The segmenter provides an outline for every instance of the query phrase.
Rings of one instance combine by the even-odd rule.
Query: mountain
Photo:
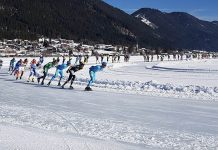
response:
[[[153,30],[155,30],[159,36],[168,41],[172,46],[173,47],[180,48],[195,49],[218,50],[218,22],[216,21],[210,22],[201,20],[187,13],[181,12],[177,12],[167,13],[159,11],[159,10],[147,8],[143,8],[133,13],[132,15],[140,20]]]
[[[202,49],[211,50],[218,49],[218,24],[216,21],[212,22],[204,21],[198,19],[186,13],[175,12],[173,13],[165,13],[158,10],[143,8],[130,15],[121,10],[111,6],[101,0],[21,0],[0,0],[0,39],[6,38],[7,39],[19,38],[26,39],[37,39],[38,37],[45,36],[51,38],[59,38],[72,39],[78,42],[83,42],[87,44],[101,43],[110,44],[114,44],[130,46],[138,44],[142,47],[151,48],[173,48]]]
[[[0,3],[0,24],[0,38],[19,38],[34,39],[42,35],[53,38],[61,37],[87,43],[125,44],[126,45],[136,44],[137,39],[142,46],[150,45],[163,45],[163,40],[159,40],[156,36],[155,31],[150,30],[150,28],[143,25],[143,23],[136,18],[118,9],[111,6],[100,0],[30,0],[1,0]]]

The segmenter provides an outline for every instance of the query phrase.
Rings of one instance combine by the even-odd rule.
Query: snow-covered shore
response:
[[[151,62],[143,62],[142,57],[136,56],[132,57],[129,63],[115,63],[113,64],[109,63],[108,68],[104,72],[97,74],[97,79],[94,86],[100,90],[107,91],[112,91],[128,93],[135,93],[145,95],[161,96],[166,97],[187,98],[203,100],[218,100],[218,68],[217,66],[218,60],[212,59],[205,60],[177,61]],[[88,65],[86,65],[85,69],[77,73],[77,78],[75,84],[86,86],[89,79],[88,70],[89,66],[95,64],[95,59],[93,56],[90,60]],[[3,68],[7,68],[9,64],[9,59],[3,59],[4,63]],[[55,70],[54,68],[49,71],[50,76],[54,75]],[[52,60],[52,58],[46,58],[44,62],[48,62]],[[37,72],[42,73],[42,68]],[[67,79],[68,74],[64,75]],[[76,60],[72,60],[73,63]]]

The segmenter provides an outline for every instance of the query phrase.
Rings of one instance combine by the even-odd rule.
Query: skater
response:
[[[96,64],[99,63],[100,63],[99,60],[99,54],[96,54],[95,58],[96,56]]]
[[[63,77],[63,70],[70,66],[70,65],[71,64],[69,60],[66,65],[65,63],[64,65],[64,63],[60,65],[57,66],[56,69],[55,75],[53,76],[47,85],[50,86],[51,82],[58,76],[59,73],[60,75],[60,79],[58,83],[58,86],[61,86],[61,83],[60,83]]]
[[[60,61],[60,58],[58,56],[57,58],[57,63],[61,62]]]
[[[112,55],[112,63],[114,63],[114,57],[116,56]]]
[[[168,61],[170,61],[170,55],[168,53]]]
[[[86,63],[88,63],[89,55],[85,55],[84,58],[84,63],[88,64]]]
[[[37,68],[36,64],[36,60],[34,59],[33,59],[30,64],[30,74],[27,82],[29,82],[31,77],[32,77],[32,82],[34,82],[34,77],[37,75],[36,70],[36,66]]]
[[[127,62],[131,61],[130,60],[130,54],[127,54]]]
[[[44,58],[42,54],[39,59],[40,64],[43,64],[44,60]]]
[[[107,64],[109,61],[110,55],[108,53],[107,58]]]
[[[150,60],[150,56],[148,54],[147,56],[147,62],[151,61]]]
[[[159,61],[160,57],[157,53],[157,61]]]
[[[76,57],[76,61],[75,61],[74,65],[77,65],[79,61],[80,62],[82,58],[82,56],[80,52]]]
[[[16,60],[15,59],[16,58],[11,59],[10,62],[9,71],[13,71],[14,69],[14,65]]]
[[[57,62],[57,61],[54,57],[52,60]]]
[[[71,81],[70,88],[71,89],[73,89],[73,86],[72,85],[76,77],[74,74],[76,72],[83,69],[85,64],[82,62],[79,63],[81,64],[74,66],[70,66],[68,70],[67,69],[67,73],[71,73],[70,74],[68,79],[62,86],[63,89],[64,87],[67,83]]]
[[[15,77],[16,71],[19,71],[19,68],[21,64],[20,61],[21,63],[21,58],[15,65],[15,67],[13,64],[13,69],[10,75],[12,75],[14,72],[14,75]]]
[[[0,69],[1,69],[3,65],[3,62],[0,58]]]
[[[116,63],[117,59],[117,57],[115,53],[113,56],[113,63]]]
[[[151,58],[151,62],[153,62],[154,57],[152,53]]]
[[[124,57],[124,62],[127,62],[127,54],[125,54]]]
[[[121,58],[120,54],[118,54],[118,63],[120,63],[120,58]]]
[[[164,59],[164,55],[161,55],[160,58],[162,62]]]
[[[26,69],[26,67],[28,63],[28,59],[26,58],[22,63],[20,67],[20,70],[21,74],[20,78],[21,80],[23,76]]]
[[[104,55],[102,54],[100,55],[101,59],[101,63],[102,63],[104,59]]]
[[[18,80],[20,73],[20,68],[23,62],[22,63],[22,59],[21,59],[16,63],[15,68],[11,75],[12,75],[14,71],[14,76],[16,76],[16,80]]]
[[[62,59],[62,64],[65,63],[66,58],[64,57],[66,56],[62,56],[63,60]]]
[[[173,54],[173,60],[176,61],[176,54]]]
[[[54,59],[53,58],[53,62],[50,62],[46,64],[43,68],[43,76],[37,78],[38,83],[40,83],[40,79],[42,79],[41,85],[44,85],[44,81],[46,77],[48,74],[48,70],[55,66],[57,63],[58,62]]]
[[[90,87],[95,80],[96,78],[96,72],[103,71],[104,68],[106,68],[107,64],[106,62],[103,62],[102,65],[91,66],[89,69],[89,71],[90,79],[88,84],[86,88],[84,89],[87,91],[91,91],[92,90],[91,87]]]
[[[143,54],[144,62],[148,61],[147,60],[147,58],[146,54]]]

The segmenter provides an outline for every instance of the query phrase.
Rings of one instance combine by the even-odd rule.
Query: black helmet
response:
[[[104,69],[107,65],[107,63],[106,62],[102,62],[102,66]]]
[[[71,65],[71,61],[67,61],[67,65],[70,66]]]

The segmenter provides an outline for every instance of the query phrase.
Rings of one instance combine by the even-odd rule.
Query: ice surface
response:
[[[16,81],[13,76],[8,75],[7,70],[8,59],[4,59],[4,65],[0,72],[0,149],[6,150],[11,149],[83,149],[119,149],[131,150],[142,149],[218,149],[218,119],[217,115],[218,111],[217,94],[217,81],[215,72],[194,72],[189,70],[184,72],[175,71],[175,68],[184,69],[206,69],[217,70],[216,60],[207,60],[208,66],[199,66],[201,60],[186,61],[178,62],[163,62],[143,63],[141,57],[133,57],[130,63],[109,64],[109,68],[104,71],[97,74],[97,79],[92,92],[85,92],[84,89],[87,83],[88,75],[88,69],[94,62],[93,57],[83,71],[77,73],[78,78],[75,85],[75,90],[63,89],[56,87],[57,82],[54,82],[51,87],[43,86],[33,83],[26,83],[24,79]],[[165,67],[165,69],[154,69],[154,66]],[[48,73],[54,74],[54,69]],[[49,57],[46,62],[52,59]]]

